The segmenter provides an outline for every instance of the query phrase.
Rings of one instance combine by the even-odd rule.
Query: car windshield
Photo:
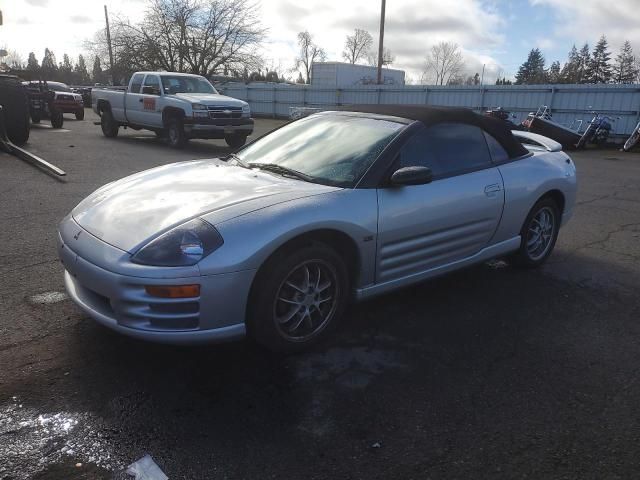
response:
[[[300,173],[310,178],[313,182],[346,187],[353,187],[383,150],[405,125],[403,123],[384,119],[341,114],[317,114],[291,123],[252,143],[236,154],[243,164],[259,166],[259,164],[277,165]]]
[[[49,90],[51,90],[61,92],[70,92],[72,91],[70,87],[69,87],[65,84],[57,82],[47,82],[47,86]]]
[[[216,94],[218,93],[215,89],[204,77],[196,76],[182,76],[162,75],[161,78],[163,87],[165,94],[192,93]]]

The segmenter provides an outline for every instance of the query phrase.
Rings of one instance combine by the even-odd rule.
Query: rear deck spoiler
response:
[[[526,146],[527,144],[531,145],[531,144],[545,148],[548,152],[557,152],[562,151],[562,145],[559,143],[547,137],[537,134],[525,131],[516,130],[512,130],[512,134],[520,141]]]

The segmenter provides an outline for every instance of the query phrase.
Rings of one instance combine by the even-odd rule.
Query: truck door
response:
[[[159,77],[154,74],[147,74],[142,85],[141,96],[141,103],[142,109],[140,115],[140,125],[151,127],[162,127],[162,118],[160,101],[162,94]]]
[[[129,124],[141,124],[142,116],[141,118],[143,102],[142,96],[140,93],[144,76],[144,74],[137,73],[133,76],[130,82],[128,91],[125,97],[126,118]]]

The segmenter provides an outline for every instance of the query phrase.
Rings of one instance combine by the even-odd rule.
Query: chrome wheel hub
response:
[[[274,314],[275,324],[280,334],[289,341],[304,341],[314,336],[324,329],[334,314],[337,303],[337,284],[335,270],[330,264],[321,260],[309,260],[295,267],[280,286],[274,304]]]
[[[536,213],[529,225],[527,236],[526,245],[527,252],[530,258],[535,261],[543,257],[549,251],[555,231],[555,215],[552,209],[548,207],[544,207]]]

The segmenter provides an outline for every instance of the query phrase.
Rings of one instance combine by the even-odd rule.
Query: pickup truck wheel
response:
[[[247,139],[247,135],[239,134],[231,134],[225,136],[225,140],[228,146],[235,149],[241,147],[245,144]]]
[[[83,120],[85,112],[84,113],[84,108],[81,110],[76,111],[75,116],[76,120]]]
[[[118,135],[119,127],[115,121],[111,112],[107,110],[107,111],[102,112],[101,119],[101,128],[104,135],[109,138],[113,138]]]
[[[53,128],[58,129],[63,127],[64,120],[62,112],[57,110],[53,110],[50,115],[51,119],[51,124]]]
[[[186,134],[185,136],[182,120],[177,118],[174,118],[169,121],[167,132],[168,140],[169,145],[173,148],[183,148],[187,141]]]
[[[31,122],[35,124],[40,123],[41,119],[41,117],[39,113],[35,113],[31,114]]]

